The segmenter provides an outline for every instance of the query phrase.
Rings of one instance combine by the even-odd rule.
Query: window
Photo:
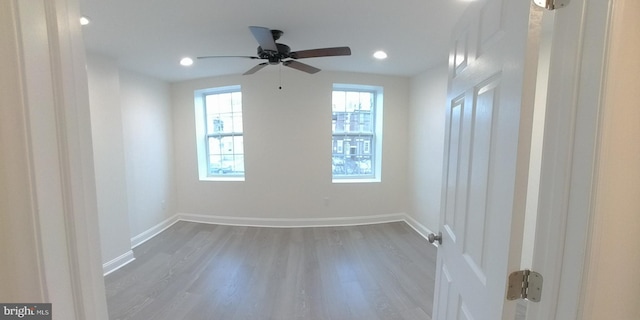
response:
[[[334,182],[346,181],[352,179],[379,179],[380,173],[380,153],[381,147],[380,140],[381,117],[379,116],[381,107],[381,88],[349,85],[334,85],[332,96],[332,171]]]
[[[244,151],[242,105],[242,95],[239,86],[218,88],[196,91],[196,122],[198,145],[199,170],[201,179],[224,177],[244,177]]]

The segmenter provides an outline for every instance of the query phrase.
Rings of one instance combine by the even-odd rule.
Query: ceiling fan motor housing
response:
[[[262,59],[267,59],[269,62],[269,64],[278,64],[283,59],[290,58],[290,47],[284,44],[276,43],[278,51],[277,52],[269,50],[263,50],[261,46],[258,46],[257,51],[258,57]]]

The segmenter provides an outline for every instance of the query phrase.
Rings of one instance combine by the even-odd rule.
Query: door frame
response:
[[[12,276],[11,284],[20,289],[10,292],[9,298],[19,303],[51,303],[57,319],[108,319],[100,250],[97,208],[85,54],[79,20],[80,16],[77,0],[8,0],[2,4],[5,21],[0,27],[3,38],[9,40],[7,47],[14,49],[6,58],[11,69],[1,76],[3,81],[16,82],[14,87],[0,89],[8,104],[4,105],[13,117],[0,117],[0,123],[8,137],[7,149],[0,153],[0,160],[5,168],[20,168],[20,174],[12,175],[0,183],[21,196],[9,199],[1,218],[9,227],[20,226],[14,233],[20,233],[19,241],[0,244],[8,247],[14,263],[0,265],[0,269]]]
[[[582,289],[587,271],[585,265],[590,245],[589,240],[593,232],[592,219],[594,207],[596,176],[600,136],[601,117],[609,41],[609,33],[613,1],[583,0],[573,0],[568,6],[548,13],[553,16],[554,21],[543,144],[538,212],[532,269],[544,275],[544,289],[541,303],[528,303],[527,320],[578,319],[584,294]]]

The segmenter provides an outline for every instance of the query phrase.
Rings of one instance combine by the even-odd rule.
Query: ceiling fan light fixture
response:
[[[187,66],[191,66],[193,64],[194,60],[188,57],[185,57],[181,59],[180,62],[181,65],[186,67]]]
[[[249,75],[254,73],[269,65],[277,65],[281,64],[288,67],[311,74],[317,73],[322,70],[296,60],[302,59],[322,57],[351,56],[351,49],[345,46],[339,47],[332,47],[311,49],[292,52],[289,46],[285,44],[276,42],[284,33],[280,30],[272,30],[264,27],[250,26],[249,28],[255,39],[259,45],[257,49],[257,56],[203,56],[197,57],[198,59],[219,58],[229,58],[233,57],[266,60],[268,60],[255,66],[242,75]]]
[[[387,53],[381,50],[377,51],[373,54],[373,57],[379,60],[383,60],[387,58],[388,57]]]

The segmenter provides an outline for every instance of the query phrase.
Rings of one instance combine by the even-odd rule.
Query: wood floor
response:
[[[436,249],[403,222],[360,226],[304,228],[264,228],[212,225],[187,222],[178,222],[157,236],[135,249],[135,261],[105,277],[110,319],[196,320],[201,319],[230,320],[237,319],[263,320],[317,319],[356,320],[431,319],[435,272]]]

